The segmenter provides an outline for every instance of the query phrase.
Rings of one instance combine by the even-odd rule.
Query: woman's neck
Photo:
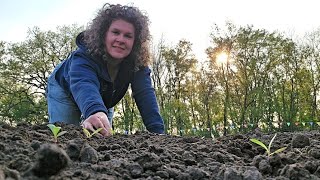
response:
[[[116,78],[120,67],[120,62],[121,64],[122,60],[116,60],[112,58],[109,58],[107,62],[107,66],[109,75],[112,81],[113,82],[114,82]]]

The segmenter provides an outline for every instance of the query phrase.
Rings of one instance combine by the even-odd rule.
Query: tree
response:
[[[306,120],[308,119],[312,121],[319,121],[318,114],[319,116],[318,101],[318,95],[320,88],[320,60],[319,62],[320,56],[320,28],[316,30],[305,35],[304,40],[301,44],[300,48],[301,50],[301,61],[306,62],[306,68],[304,73],[303,71],[301,75],[303,84],[304,85],[300,87],[305,91],[304,94],[310,94],[310,98],[306,97],[302,98],[306,100],[304,108],[305,107],[310,110],[308,114],[305,109],[302,113],[301,111],[301,116],[309,114],[309,117],[302,117],[302,119]]]
[[[165,130],[166,134],[169,127],[169,120],[168,122],[169,117],[166,112],[165,105],[166,98],[165,93],[165,85],[167,81],[168,77],[168,71],[166,70],[165,61],[163,61],[163,56],[162,51],[165,45],[164,44],[164,40],[165,39],[161,38],[157,45],[154,46],[152,50],[152,61],[151,70],[152,68],[151,78],[153,82],[153,86],[155,89],[156,94],[160,109],[161,114],[163,118],[165,127]]]
[[[78,27],[75,25],[73,26],[69,26],[57,27],[57,32],[49,31],[43,32],[37,27],[29,30],[28,34],[28,38],[24,42],[12,44],[9,48],[10,57],[5,64],[6,68],[2,75],[9,79],[13,79],[27,86],[32,88],[34,92],[45,94],[46,84],[49,75],[54,67],[68,56],[69,53],[76,48],[75,42],[75,38],[78,33],[82,30],[82,27]]]
[[[69,53],[76,48],[75,41],[75,36],[84,28],[75,25],[69,26],[57,27],[57,32],[49,31],[41,31],[37,26],[29,30],[27,39],[24,41],[19,43],[7,44],[1,43],[1,52],[6,53],[1,55],[0,68],[1,68],[0,75],[0,89],[2,96],[0,103],[2,107],[1,115],[3,120],[14,122],[22,121],[33,122],[45,121],[47,118],[45,92],[48,77],[55,66],[68,56]]]
[[[181,136],[185,129],[184,125],[187,123],[189,118],[188,113],[189,113],[186,109],[186,104],[184,103],[183,96],[187,90],[186,89],[186,78],[188,78],[188,73],[195,67],[196,61],[194,54],[192,52],[192,44],[185,40],[180,40],[174,48],[164,47],[162,52],[166,65],[167,70],[169,74],[169,78],[167,84],[169,88],[167,93],[171,100],[170,101],[175,108],[172,109],[173,113],[172,117],[175,117],[177,127]]]

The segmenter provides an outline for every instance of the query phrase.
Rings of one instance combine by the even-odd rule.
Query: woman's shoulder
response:
[[[142,72],[146,73],[150,73],[151,71],[150,67],[148,66],[139,66],[136,72],[137,73],[144,73]]]
[[[136,72],[135,70],[133,77],[132,77],[134,82],[136,82],[145,81],[149,79],[151,71],[149,67],[147,66],[141,66]]]
[[[66,60],[69,61],[70,66],[75,67],[73,68],[81,67],[85,67],[92,70],[96,71],[100,71],[103,65],[100,62],[99,64],[99,60],[95,59],[90,55],[82,49],[77,49],[77,50],[73,52],[71,56]]]

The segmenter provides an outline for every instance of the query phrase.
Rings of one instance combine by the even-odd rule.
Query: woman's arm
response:
[[[92,131],[99,128],[103,128],[100,133],[105,136],[111,136],[112,129],[107,116],[107,109],[104,104],[99,90],[100,88],[100,84],[99,79],[97,73],[98,69],[95,65],[91,63],[82,56],[78,56],[73,59],[70,65],[69,76],[70,86],[70,90],[72,95],[85,119],[82,123],[83,127]]]
[[[154,89],[152,86],[150,75],[151,71],[148,67],[145,67],[136,72],[131,86],[132,87],[133,95],[134,98],[141,115],[144,123],[148,131],[163,134],[164,132],[164,125],[163,120],[160,114],[158,105]]]

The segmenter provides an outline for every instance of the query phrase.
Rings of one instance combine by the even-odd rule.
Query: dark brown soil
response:
[[[231,135],[214,139],[194,137],[184,137],[165,135],[159,135],[143,132],[132,135],[116,135],[106,138],[96,136],[89,139],[85,138],[81,128],[76,126],[59,124],[67,133],[58,138],[58,142],[55,144],[50,130],[46,125],[33,125],[21,124],[16,127],[0,124],[0,179],[25,179],[29,180],[60,179],[179,179],[183,180],[194,179],[241,180],[276,179],[278,180],[293,179],[301,180],[320,179],[320,133],[316,131],[290,133],[292,132],[277,133],[271,151],[284,147],[288,147],[284,152],[267,157],[264,149],[248,140],[255,137],[268,145],[274,134],[253,133],[242,135]]]

